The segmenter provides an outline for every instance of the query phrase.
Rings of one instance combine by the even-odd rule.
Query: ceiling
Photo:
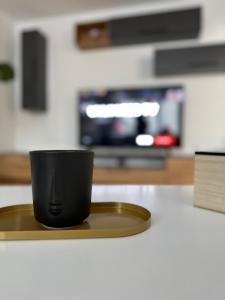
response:
[[[79,13],[91,11],[98,9],[103,9],[119,7],[130,5],[149,3],[163,2],[168,0],[0,0],[0,10],[4,11],[11,15],[14,19],[20,20],[36,18],[50,16],[66,14]]]

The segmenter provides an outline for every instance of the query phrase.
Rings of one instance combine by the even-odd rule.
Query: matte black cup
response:
[[[87,218],[90,212],[92,183],[93,165],[94,152],[83,150],[42,150],[40,151],[31,151],[30,154],[31,167],[32,187],[33,199],[34,215],[37,221],[48,227],[59,228],[69,227],[80,223]]]

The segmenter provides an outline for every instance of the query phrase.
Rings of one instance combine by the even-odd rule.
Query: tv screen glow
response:
[[[162,87],[131,89],[105,90],[84,90],[79,93],[80,140],[80,144],[86,146],[125,146],[148,147],[172,147],[180,145],[182,136],[182,109],[185,97],[184,87],[180,86],[173,86],[169,87]]]

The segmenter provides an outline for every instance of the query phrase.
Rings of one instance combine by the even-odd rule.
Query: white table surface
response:
[[[81,300],[85,299],[124,300],[150,299],[155,300],[225,300],[225,214],[192,207],[193,190],[192,186],[93,186],[93,201],[120,201],[137,203],[149,209],[152,213],[152,226],[145,232],[131,237],[108,239],[66,240],[46,241],[0,241],[0,300],[12,299],[31,300]],[[31,187],[14,187],[0,187],[0,202],[2,206],[18,203],[32,202]]]

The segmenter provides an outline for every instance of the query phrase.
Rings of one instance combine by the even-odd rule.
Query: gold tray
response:
[[[0,208],[0,240],[37,240],[60,239],[91,238],[106,238],[127,236],[136,234],[145,231],[150,225],[151,213],[146,209],[137,205],[119,202],[103,202],[99,203],[92,203],[90,216],[83,223],[73,227],[65,229],[46,229],[34,219],[33,210],[33,205],[29,204],[16,205]]]

